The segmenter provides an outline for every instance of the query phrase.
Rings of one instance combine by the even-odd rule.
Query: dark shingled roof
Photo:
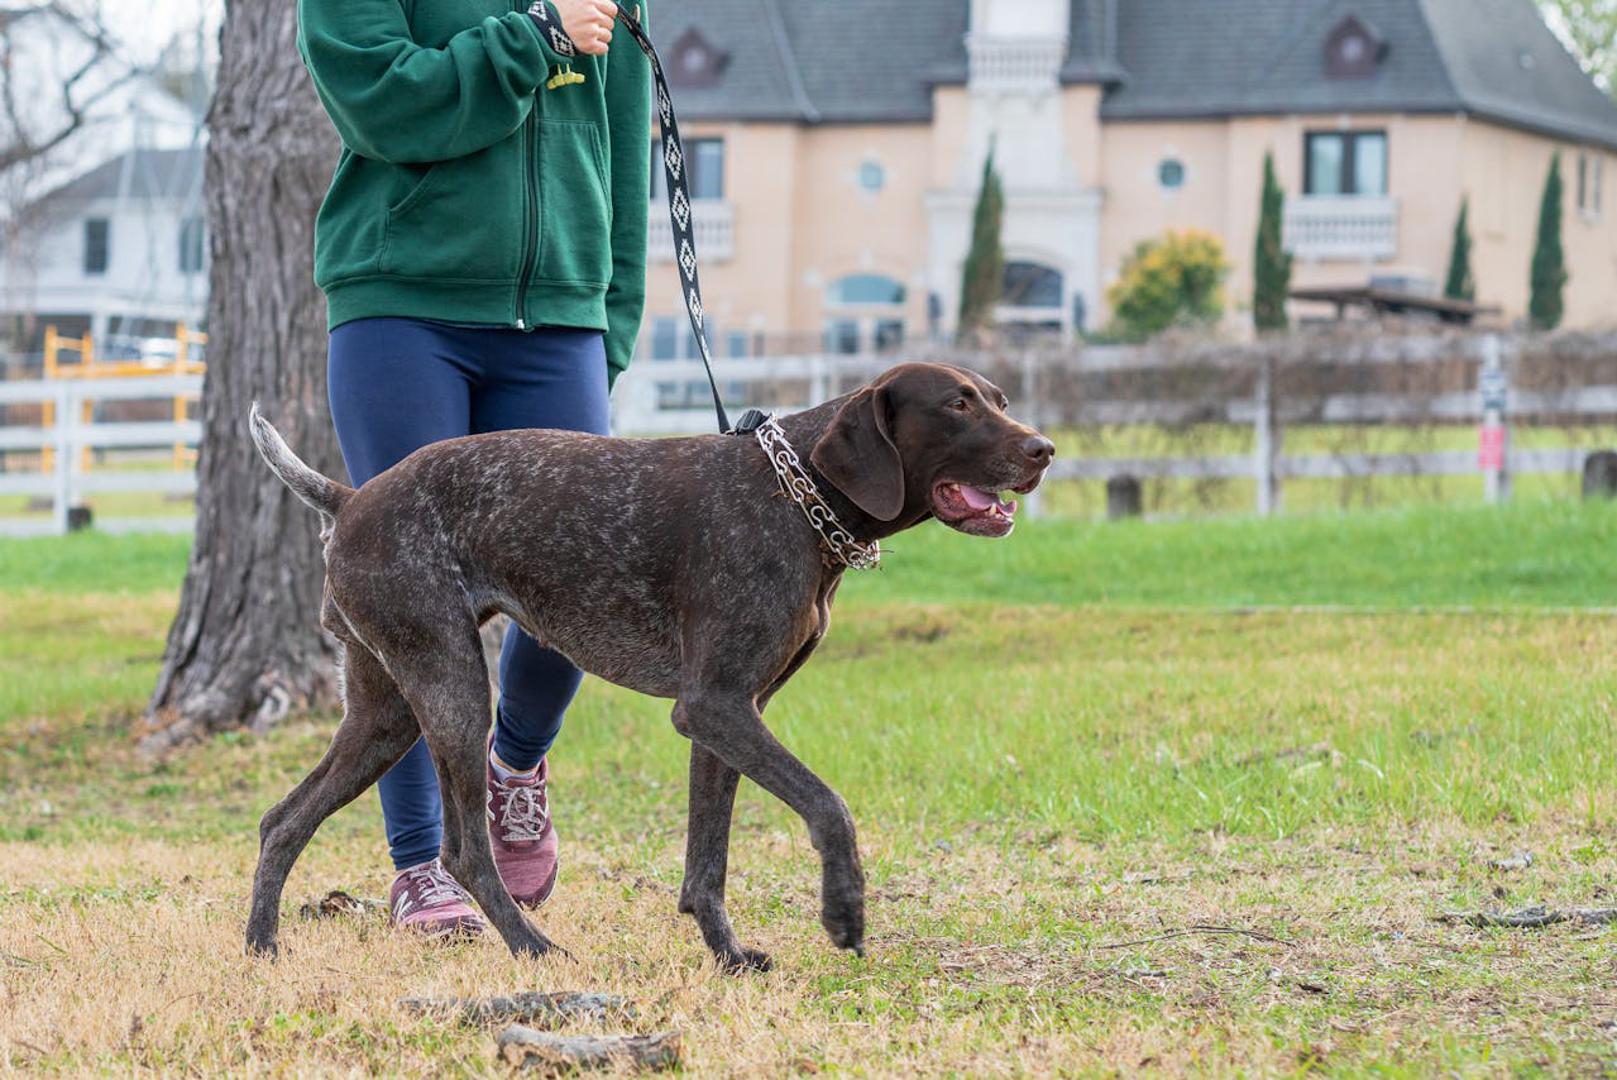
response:
[[[1617,108],[1588,78],[1540,18],[1531,0],[1292,0],[1284,5],[1259,0],[1131,0],[1119,6],[1118,61],[1127,76],[1108,93],[1101,115],[1119,119],[1349,111],[1462,112],[1552,134],[1617,146]],[[1326,79],[1323,70],[1323,45],[1328,33],[1351,14],[1383,40],[1388,50],[1375,75],[1364,79]]]
[[[964,40],[969,24],[969,0],[927,0],[921,5],[890,0],[839,0],[835,4],[778,0],[678,0],[652,12],[652,36],[662,54],[691,27],[727,59],[722,75],[714,87],[675,87],[678,114],[695,119],[783,120],[806,122],[926,122],[932,117],[931,86],[964,83],[968,73]],[[1064,82],[1101,82],[1119,74],[1106,53],[1106,6],[1125,0],[1073,0],[1067,59],[1060,74]]]
[[[884,0],[839,0],[835,4],[778,0],[676,0],[653,10],[651,18],[653,40],[665,57],[671,44],[692,27],[728,60],[715,87],[675,87],[676,108],[682,118],[818,121],[923,121],[931,118],[930,80],[956,66],[964,79],[967,0],[929,0],[920,6]]]
[[[1530,0],[1422,0],[1453,86],[1469,111],[1498,121],[1617,148],[1617,107],[1588,77],[1544,23]]]
[[[1617,148],[1617,107],[1588,79],[1541,19],[1529,0],[1073,0],[1068,55],[1061,69],[1062,82],[1101,82],[1109,87],[1101,112],[1106,119],[1174,118],[1305,112],[1464,112],[1511,125]],[[798,122],[923,122],[931,119],[931,86],[965,82],[969,0],[840,0],[835,4],[781,0],[679,0],[653,12],[653,35],[662,50],[693,27],[728,60],[719,80],[711,87],[675,87],[680,114],[695,119],[784,120]],[[1386,43],[1387,52],[1374,77],[1358,79],[1326,79],[1323,43],[1332,30],[1351,14]]]
[[[1416,0],[1259,0],[1132,0],[1119,11],[1118,60],[1128,76],[1107,95],[1101,112],[1105,118],[1167,118],[1317,111],[1460,109]],[[1332,29],[1354,14],[1388,46],[1376,75],[1367,78],[1327,80],[1324,70],[1324,43]]]
[[[126,152],[78,176],[44,198],[49,201],[85,201],[119,196],[123,181],[125,162],[130,160],[129,197],[134,198],[183,198],[201,190],[201,179],[204,166],[203,148],[182,149],[145,149]]]

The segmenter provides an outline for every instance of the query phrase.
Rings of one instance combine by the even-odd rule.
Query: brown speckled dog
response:
[[[493,863],[484,818],[484,764],[491,703],[478,626],[500,612],[587,672],[642,693],[674,699],[672,726],[691,741],[687,859],[679,909],[694,916],[709,947],[726,967],[768,967],[768,956],[740,944],[725,909],[728,836],[738,776],[746,775],[799,813],[822,860],[822,923],[836,946],[863,951],[864,885],[852,818],[844,800],[771,736],[760,715],[771,697],[808,658],[827,630],[831,602],[843,573],[798,505],[784,496],[769,459],[754,438],[727,435],[637,441],[549,430],[510,431],[449,440],[422,449],[356,491],[308,469],[255,410],[250,423],[259,450],[282,481],[322,516],[328,577],[322,624],[345,643],[345,716],[328,750],[311,774],[264,816],[247,938],[250,951],[274,952],[282,887],[293,863],[325,818],[366,790],[423,734],[439,773],[445,813],[444,865],[473,895],[514,953],[541,954],[555,948],[508,897]],[[1002,391],[975,373],[941,364],[905,364],[851,395],[782,419],[781,426],[839,521],[860,542],[886,537],[933,517],[965,533],[1000,537],[1011,531],[1014,508],[996,493],[1034,489],[1054,455],[1051,441],[1007,416]]]

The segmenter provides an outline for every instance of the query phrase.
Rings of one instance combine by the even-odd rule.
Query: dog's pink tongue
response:
[[[997,495],[966,485],[960,485],[960,491],[966,504],[974,510],[986,510],[998,504]]]

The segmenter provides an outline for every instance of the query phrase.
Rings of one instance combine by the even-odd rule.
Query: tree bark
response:
[[[647,1035],[566,1035],[543,1032],[518,1024],[511,1024],[496,1038],[497,1049],[507,1064],[519,1069],[532,1070],[548,1076],[562,1075],[585,1069],[629,1068],[635,1071],[660,1071],[678,1067],[682,1053],[682,1037],[678,1031],[670,1031]]]
[[[211,250],[208,363],[202,402],[203,430],[195,538],[177,615],[170,629],[161,672],[145,719],[143,746],[152,751],[243,724],[262,730],[292,710],[328,703],[336,698],[335,648],[317,627],[323,570],[316,518],[268,472],[251,446],[246,423],[249,405],[257,399],[300,455],[326,475],[344,476],[326,402],[324,301],[312,281],[313,222],[339,152],[337,140],[319,105],[295,47],[296,6],[284,0],[229,0],[223,25],[218,88],[209,113],[206,188]]]

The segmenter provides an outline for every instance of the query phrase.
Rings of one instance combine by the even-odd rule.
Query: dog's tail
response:
[[[300,500],[318,512],[328,527],[342,507],[354,493],[354,489],[324,476],[299,459],[274,427],[262,415],[257,402],[253,403],[249,418],[250,433],[258,451],[275,474]]]

